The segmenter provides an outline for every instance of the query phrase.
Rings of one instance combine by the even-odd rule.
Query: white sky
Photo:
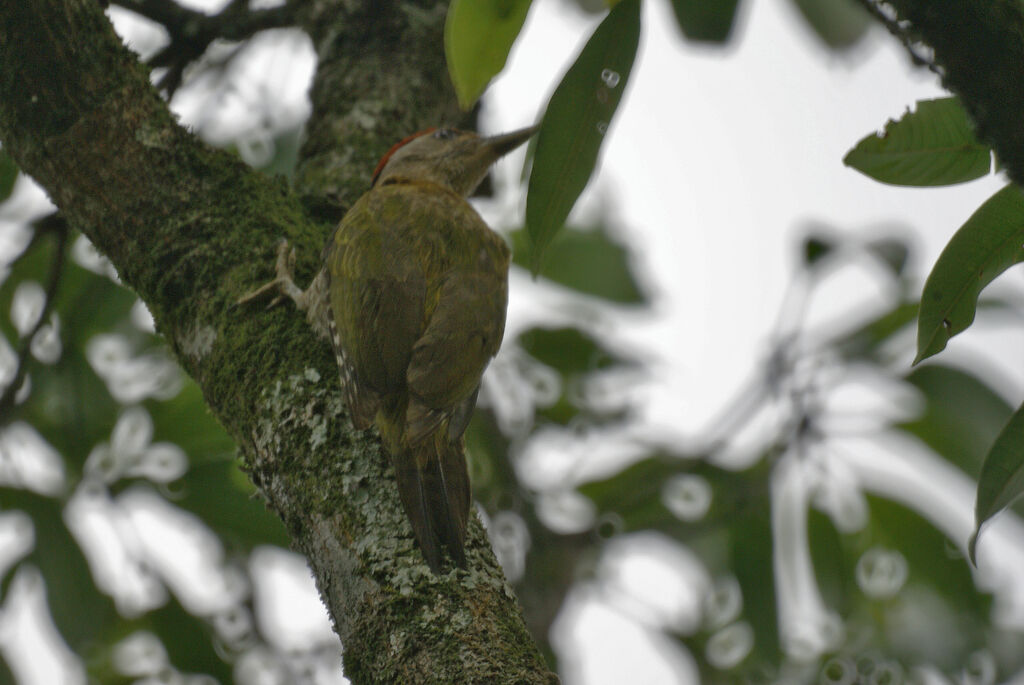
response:
[[[603,332],[656,360],[652,377],[640,394],[646,428],[683,442],[700,433],[761,363],[798,252],[796,242],[806,225],[819,223],[853,235],[876,236],[897,224],[920,247],[911,264],[921,280],[954,230],[1005,181],[995,177],[949,188],[915,189],[884,186],[842,165],[842,157],[860,138],[901,114],[917,100],[945,95],[933,73],[912,67],[903,49],[881,28],[849,55],[841,58],[826,50],[798,17],[792,2],[744,2],[732,44],[725,50],[693,46],[681,40],[668,2],[645,2],[641,52],[603,151],[603,166],[576,210],[598,212],[610,206],[625,239],[636,252],[638,269],[655,295],[655,317],[628,316],[604,325]],[[598,685],[633,682],[669,685],[694,679],[689,658],[654,629],[614,606],[664,575],[650,569],[614,599],[592,587],[575,593],[563,617],[558,643],[566,649],[566,685]],[[539,114],[564,70],[551,65],[571,61],[596,20],[583,17],[565,2],[536,1],[505,72],[488,91],[484,117],[489,131],[508,130],[527,124]],[[859,443],[848,450],[853,460],[837,466],[866,487],[897,499],[917,498],[916,505],[946,515],[938,524],[955,539],[966,540],[972,520],[973,483],[902,446],[918,470],[878,469],[892,460],[891,451]],[[1005,362],[991,376],[1012,403],[1023,399],[1021,333],[971,331],[952,342],[943,362],[1003,338]],[[852,311],[870,310],[884,293],[862,274],[850,273],[812,302],[811,321],[822,324]],[[832,619],[813,592],[796,600],[792,636],[826,633]],[[526,279],[513,279],[509,330],[553,307],[533,300],[538,290]],[[664,568],[666,551],[655,547],[633,557],[636,564]],[[997,572],[1012,598],[1019,594],[1022,579]],[[580,450],[590,462],[601,460],[596,439]],[[666,603],[685,608],[689,600],[667,589]],[[1020,530],[997,534],[1020,550]],[[534,459],[551,465],[564,443]],[[797,580],[810,570],[806,566],[791,570]],[[578,474],[579,454],[565,472]]]

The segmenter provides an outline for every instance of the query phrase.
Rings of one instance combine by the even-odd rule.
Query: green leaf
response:
[[[558,371],[565,376],[578,375],[625,363],[625,360],[610,352],[587,334],[575,328],[561,328],[551,329],[538,327],[530,329],[520,335],[517,341],[523,350],[542,363]]]
[[[461,107],[468,110],[479,98],[492,78],[503,69],[509,52],[521,29],[531,4],[531,0],[454,0],[449,7],[444,32],[445,51],[450,75]]]
[[[978,485],[975,511],[976,525],[968,547],[971,560],[975,561],[975,549],[978,535],[984,523],[1024,493],[1024,404],[1013,413],[995,440],[986,457],[982,467]]]
[[[921,392],[925,400],[923,412],[911,421],[896,426],[920,439],[938,454],[973,478],[978,478],[985,455],[986,446],[991,444],[1012,412],[1012,408],[1000,395],[974,375],[959,369],[937,363],[917,367],[906,376],[905,380]]]
[[[527,231],[533,247],[530,258],[533,273],[539,272],[544,251],[562,227],[575,202],[592,175],[604,137],[625,89],[637,50],[640,30],[640,0],[623,0],[612,9],[596,30],[551,97],[538,134],[529,183],[526,210]]]
[[[10,196],[17,178],[19,170],[15,162],[4,151],[0,150],[0,202],[4,201]]]
[[[729,532],[730,538],[731,565],[741,589],[743,600],[743,615],[750,623],[755,637],[753,651],[754,660],[777,664],[781,654],[774,569],[775,537],[771,528],[770,512],[766,507],[745,512],[734,520]]]
[[[539,270],[540,275],[554,282],[582,293],[624,304],[646,304],[646,296],[634,276],[629,262],[630,254],[626,247],[612,238],[602,225],[590,230],[565,230],[558,233],[547,249],[548,260]],[[513,261],[527,269],[528,239],[525,229],[518,229],[510,233],[513,245]]]
[[[868,494],[870,525],[861,535],[865,550],[877,546],[897,551],[905,558],[908,568],[906,590],[923,585],[931,588],[947,606],[920,606],[934,625],[933,639],[942,641],[945,648],[934,652],[938,668],[954,669],[974,650],[984,645],[985,630],[992,608],[992,596],[979,591],[967,561],[954,551],[961,541],[951,539],[931,521],[916,511],[900,503]],[[899,623],[890,623],[883,618],[883,638],[895,644],[892,639],[901,628]],[[896,597],[896,605],[890,605],[890,610],[900,611],[901,604]],[[913,596],[905,592],[900,594],[908,602],[913,601]]]
[[[721,43],[727,41],[734,25],[738,0],[718,0],[711,2],[707,0],[672,0],[672,6],[679,26],[683,33],[689,40],[696,41]]]
[[[967,328],[973,322],[978,298],[983,288],[1009,267],[1024,260],[1024,196],[1016,186],[1008,185],[983,203],[956,233],[941,253],[926,281],[922,295],[919,319],[916,364],[944,349],[949,339]]]
[[[882,135],[872,134],[861,140],[843,159],[845,164],[882,183],[909,186],[940,186],[966,182],[988,174],[991,168],[991,152],[989,147],[978,142],[966,113],[956,97],[917,101],[917,111],[907,113],[898,121],[889,120]]]
[[[854,0],[793,0],[804,18],[819,37],[831,48],[839,50],[852,47],[862,38],[873,21],[870,15]]]

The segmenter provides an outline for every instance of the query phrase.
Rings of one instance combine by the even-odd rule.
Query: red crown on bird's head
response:
[[[374,170],[371,182],[371,186],[375,185],[377,179],[389,160],[401,147],[422,136],[436,131],[438,127],[432,127],[419,131],[404,138],[393,145],[384,155],[380,160]]]

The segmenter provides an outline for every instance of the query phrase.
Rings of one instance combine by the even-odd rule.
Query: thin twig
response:
[[[155,67],[167,67],[167,71],[156,84],[158,89],[166,91],[170,97],[181,84],[186,67],[204,54],[211,43],[218,38],[230,41],[242,41],[263,30],[293,25],[299,4],[296,0],[290,0],[281,6],[267,9],[249,10],[247,0],[232,0],[219,14],[209,15],[184,7],[171,0],[116,0],[116,5],[164,25],[170,37],[170,43],[148,60],[149,65]]]
[[[941,69],[930,55],[921,55],[918,46],[918,41],[911,33],[911,27],[895,19],[895,11],[887,12],[883,9],[883,0],[859,0],[860,4],[886,27],[888,31],[904,45],[914,64],[927,67],[931,71],[941,76],[943,75]]]
[[[33,339],[46,323],[52,308],[59,283],[63,273],[68,235],[67,222],[58,214],[51,214],[36,222],[37,235],[48,233],[56,235],[57,242],[46,285],[44,303],[38,319],[30,331],[21,338],[21,345],[18,351],[16,371],[10,383],[0,396],[0,426],[8,422],[10,413],[14,406],[16,396],[26,376],[31,352],[31,344]]]

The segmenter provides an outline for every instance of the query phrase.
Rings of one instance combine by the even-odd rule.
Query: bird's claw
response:
[[[270,309],[278,305],[287,298],[292,299],[300,309],[305,309],[305,293],[293,282],[293,274],[296,257],[295,250],[291,247],[286,239],[282,239],[278,247],[275,268],[276,275],[274,279],[237,299],[235,305],[240,306],[261,298],[272,292],[277,294],[265,308]]]

